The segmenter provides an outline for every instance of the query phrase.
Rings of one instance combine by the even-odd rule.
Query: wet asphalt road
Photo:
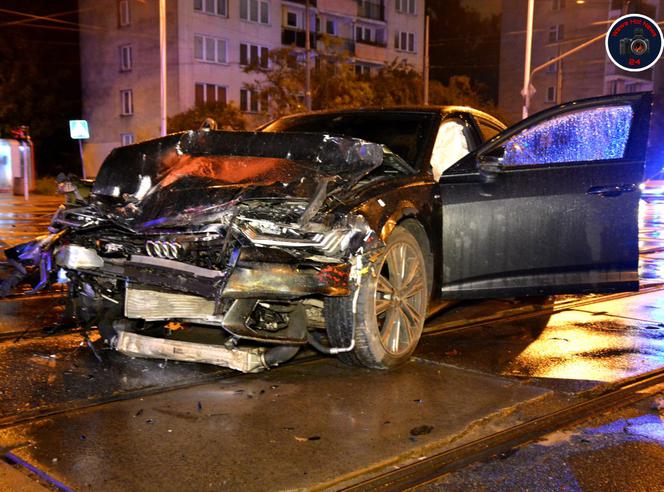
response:
[[[412,362],[398,371],[387,373],[346,368],[331,358],[302,365],[293,364],[265,374],[234,377],[186,389],[139,397],[15,425],[0,431],[0,449],[22,443],[13,453],[76,489],[191,490],[239,489],[256,490],[310,487],[323,483],[331,488],[353,477],[354,470],[403,461],[517,422],[526,409],[554,408],[583,391],[664,365],[664,293],[655,290],[641,295],[573,307],[553,315],[510,322],[495,322],[424,338]],[[71,406],[80,406],[146,389],[153,390],[184,383],[214,381],[230,372],[210,366],[132,359],[101,349],[101,364],[83,343],[80,334],[55,334],[19,340],[7,339],[0,348],[0,424]],[[499,465],[476,465],[465,475],[451,475],[430,489],[473,490],[603,490],[589,486],[589,466],[573,468],[550,482],[551,488],[524,473],[519,482],[494,478],[511,471]],[[640,217],[641,278],[644,286],[659,284],[664,274],[664,200],[643,204]],[[15,201],[0,199],[0,237],[11,245],[43,230],[56,200],[46,200],[15,213]],[[0,311],[0,331],[16,331],[30,326],[39,314],[39,305],[22,310],[7,302]],[[461,318],[471,318],[516,306],[511,300],[459,305],[432,323]],[[661,461],[660,441],[650,439],[645,447],[627,445],[624,450]],[[542,449],[524,450],[516,463],[541,464]],[[606,446],[588,447],[587,463],[607,461]],[[231,460],[233,470],[208,467],[226,461],[230,455],[243,458]],[[645,416],[651,432],[661,432],[661,422]],[[573,476],[569,488],[556,488],[564,477]],[[573,475],[585,469],[582,482]],[[579,454],[560,450],[560,457]],[[134,452],[142,458],[129,459]]]

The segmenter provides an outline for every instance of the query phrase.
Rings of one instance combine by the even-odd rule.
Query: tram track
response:
[[[435,481],[444,475],[458,470],[473,463],[491,458],[533,441],[552,432],[589,419],[607,411],[627,406],[660,391],[664,388],[664,367],[589,391],[581,401],[490,435],[400,466],[396,469],[374,475],[342,488],[333,488],[349,492],[364,491],[378,491],[385,492],[409,490]]]
[[[37,407],[28,412],[0,417],[0,428],[10,427],[46,417],[77,411],[117,401],[128,400],[182,389],[241,376],[243,374],[226,368],[219,368],[219,370],[204,376],[179,381],[173,384],[150,386],[132,390],[124,390],[100,397],[69,401],[54,407]],[[463,330],[496,322],[512,322],[540,316],[544,314],[559,312],[581,306],[650,293],[664,289],[664,283],[647,287],[637,292],[611,294],[579,299],[564,300],[550,307],[538,306],[522,306],[467,320],[458,320],[446,323],[433,324],[423,335],[424,338]],[[67,336],[77,332],[79,328],[72,328],[50,335],[39,333],[19,331],[1,335],[0,343],[12,343],[7,340],[20,336],[23,341],[39,336]],[[289,363],[290,365],[312,363],[322,360],[324,356],[312,350],[306,350]]]

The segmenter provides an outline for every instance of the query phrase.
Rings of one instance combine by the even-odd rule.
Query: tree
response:
[[[371,82],[360,77],[355,73],[355,67],[350,58],[348,52],[344,50],[340,39],[322,35],[323,49],[319,51],[311,75],[312,97],[312,109],[349,108],[371,105],[374,97]],[[246,88],[257,92],[259,96],[269,101],[269,112],[273,117],[305,111],[304,100],[305,65],[302,52],[289,48],[279,48],[270,51],[268,56],[270,63],[266,65],[257,60],[246,68],[244,72],[257,75],[253,82],[245,84]]]
[[[34,142],[38,174],[56,175],[60,171],[71,172],[80,169],[77,143],[69,137],[68,120],[81,118],[80,95],[78,33],[75,28],[52,29],[47,23],[26,19],[30,16],[46,16],[67,11],[67,15],[58,16],[58,22],[77,23],[76,0],[36,0],[29,2],[17,0],[3,0],[0,16],[0,58],[2,65],[0,72],[0,134],[11,135],[11,131],[19,126],[26,125]],[[15,10],[26,14],[14,14]]]
[[[381,68],[375,76],[370,79],[374,90],[374,97],[373,104],[377,106],[406,105],[412,105],[421,103],[422,99],[422,76],[416,69],[405,60],[395,60]]]
[[[237,107],[232,104],[226,104],[222,102],[211,102],[196,106],[186,111],[179,113],[168,118],[167,122],[168,132],[174,132],[198,129],[206,118],[213,118],[217,123],[218,129],[225,130],[241,131],[247,129],[247,123],[243,114]]]
[[[469,106],[479,109],[492,107],[493,103],[487,96],[486,89],[483,85],[474,83],[468,75],[459,75],[450,77],[447,86],[438,81],[432,81],[430,88],[430,100],[432,104],[448,105],[448,104]]]
[[[258,93],[260,97],[269,101],[269,113],[276,117],[305,111],[304,100],[304,64],[299,62],[297,53],[289,48],[278,48],[270,51],[268,56],[269,64],[253,63],[245,68],[245,72],[257,74],[258,78],[252,83],[245,84],[245,88]]]

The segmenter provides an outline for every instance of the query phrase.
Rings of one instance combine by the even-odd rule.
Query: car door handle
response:
[[[597,186],[592,187],[587,190],[587,194],[594,195],[599,195],[605,197],[616,197],[621,195],[621,194],[635,191],[637,189],[637,185],[633,184],[625,184],[619,185],[615,185]]]

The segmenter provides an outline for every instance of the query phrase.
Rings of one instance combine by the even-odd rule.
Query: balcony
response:
[[[384,63],[386,59],[385,50],[386,45],[384,42],[364,41],[356,40],[355,47],[355,56],[359,59],[381,63]]]
[[[306,40],[306,35],[304,30],[293,28],[289,28],[283,27],[282,32],[281,41],[283,45],[300,47],[301,48],[305,48]],[[311,48],[316,48],[316,35],[313,31],[310,34],[310,44]]]
[[[318,38],[318,42],[317,49],[322,53],[330,52],[339,53],[347,52],[349,56],[355,56],[355,41],[351,39],[328,35],[327,37],[330,41],[326,43],[323,37]]]
[[[293,3],[302,5],[306,5],[306,0],[287,0],[289,3]],[[309,0],[309,6],[312,7],[316,7],[317,5],[317,1],[315,0]]]
[[[382,1],[358,0],[357,16],[374,20],[385,21],[385,6]]]
[[[388,44],[384,41],[378,41],[363,39],[357,39],[355,42],[359,44],[364,44],[378,47],[385,48]]]

